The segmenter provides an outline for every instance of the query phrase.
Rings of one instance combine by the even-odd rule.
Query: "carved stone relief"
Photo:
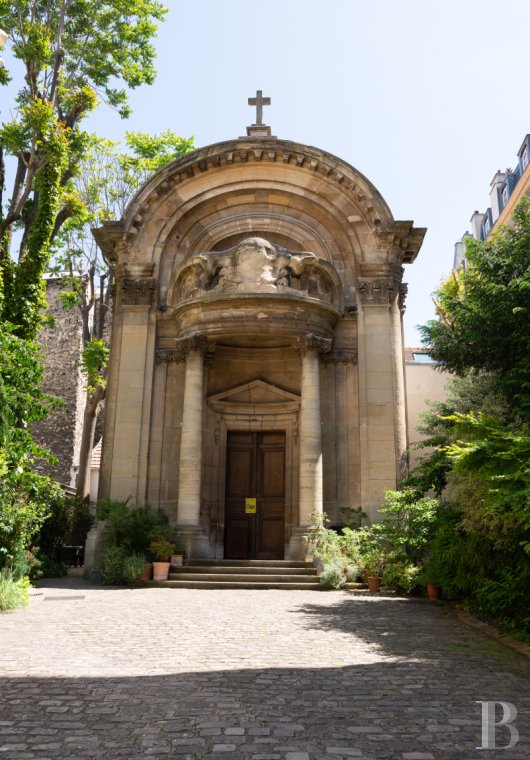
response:
[[[397,295],[399,287],[395,281],[391,279],[372,279],[370,280],[364,279],[358,281],[358,291],[360,300],[363,305],[387,305],[391,304]]]
[[[315,351],[321,354],[328,354],[331,350],[333,343],[333,339],[322,338],[313,334],[305,334],[293,347],[294,351],[301,354],[302,356],[308,351]]]
[[[215,348],[215,344],[212,341],[208,340],[207,336],[202,334],[196,334],[186,338],[177,340],[174,348],[164,349],[157,349],[156,356],[158,363],[171,363],[169,362],[181,363],[185,361],[188,354],[191,350],[199,350],[208,360]]]
[[[126,277],[119,281],[120,299],[122,305],[151,305],[152,298],[155,288],[154,278],[148,278],[134,279]]]
[[[210,252],[196,256],[182,269],[177,278],[174,294],[173,302],[185,301],[216,290],[220,295],[235,293],[297,293],[329,303],[338,303],[339,297],[336,285],[320,260],[315,254],[308,252],[296,253],[272,244],[266,240],[254,237],[246,239],[232,249],[222,252]]]

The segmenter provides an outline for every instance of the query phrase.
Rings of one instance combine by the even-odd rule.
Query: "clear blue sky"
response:
[[[475,208],[482,210],[489,205],[489,183],[495,171],[511,166],[525,134],[530,131],[528,32],[530,25],[529,0],[385,0],[189,0],[165,0],[170,11],[156,41],[158,78],[154,86],[141,88],[130,96],[134,114],[126,123],[104,106],[90,120],[92,129],[117,140],[129,129],[156,133],[169,128],[184,136],[194,135],[198,146],[241,136],[254,117],[246,99],[260,89],[273,100],[264,117],[276,136],[320,147],[343,158],[364,173],[383,194],[396,219],[410,219],[429,230],[416,263],[405,270],[409,288],[406,319],[406,341],[409,346],[419,342],[413,326],[434,316],[430,294],[451,268],[454,242],[461,237]]]

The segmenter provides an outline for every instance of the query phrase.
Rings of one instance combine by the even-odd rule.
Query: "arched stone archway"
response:
[[[270,549],[273,534],[247,540],[251,555],[261,539],[275,556],[300,558],[311,511],[324,509],[336,521],[341,506],[362,506],[374,520],[385,489],[395,487],[402,474],[406,437],[401,317],[404,295],[403,266],[415,259],[425,233],[408,222],[397,222],[377,190],[362,174],[336,157],[315,148],[264,136],[220,143],[197,150],[158,172],[136,195],[120,222],[106,224],[94,234],[116,273],[116,295],[99,497],[125,498],[163,508],[194,556],[224,556],[229,519],[227,505],[233,497],[228,488],[231,444],[247,452],[235,433],[245,433],[257,448],[244,455],[263,476],[258,459],[270,450],[270,461],[284,462],[283,531],[278,545],[278,519],[274,522],[276,549]]]

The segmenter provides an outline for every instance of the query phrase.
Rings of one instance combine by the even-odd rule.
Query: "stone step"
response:
[[[197,559],[193,559],[185,560],[184,566],[204,566],[221,567],[225,566],[240,567],[261,567],[304,568],[312,568],[313,566],[311,562],[284,560],[246,560],[224,559]]]
[[[140,587],[146,587],[194,589],[225,589],[272,590],[304,590],[317,591],[324,590],[320,583],[303,583],[288,581],[279,583],[268,580],[266,582],[249,580],[234,582],[228,582],[219,578],[211,581],[199,580],[178,580],[135,582],[129,585]]]
[[[307,576],[315,576],[317,572],[316,568],[311,566],[307,567],[299,567],[271,566],[263,564],[258,566],[241,566],[232,564],[220,566],[214,565],[199,565],[171,566],[171,573],[174,574],[204,573],[221,575],[225,573],[232,574],[236,573],[243,574],[278,575],[278,574],[290,576],[294,575]]]
[[[317,575],[286,575],[280,574],[272,575],[262,574],[258,572],[251,574],[241,574],[236,572],[219,574],[217,573],[185,573],[171,572],[168,578],[172,581],[202,581],[232,583],[248,582],[255,583],[272,583],[277,584],[294,583],[311,585],[320,583]]]

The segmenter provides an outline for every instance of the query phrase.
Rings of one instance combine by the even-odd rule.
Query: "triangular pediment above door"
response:
[[[249,382],[232,388],[213,395],[208,398],[208,404],[214,409],[220,411],[234,410],[251,411],[257,406],[272,412],[274,407],[278,407],[283,410],[298,408],[300,403],[300,396],[259,379]]]

